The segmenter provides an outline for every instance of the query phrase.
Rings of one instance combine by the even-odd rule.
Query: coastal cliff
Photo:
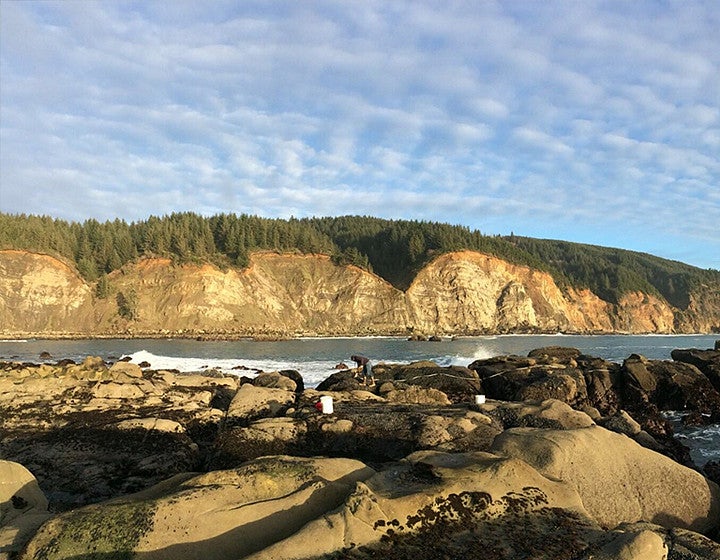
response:
[[[141,258],[107,275],[102,291],[97,283],[87,283],[73,267],[49,255],[13,250],[0,251],[0,336],[116,336],[139,335],[184,336],[263,336],[420,334],[461,335],[504,332],[655,333],[711,332],[720,326],[720,295],[712,290],[691,292],[687,308],[679,309],[658,295],[632,291],[615,303],[607,302],[589,290],[558,286],[551,274],[474,251],[443,253],[420,270],[406,291],[399,290],[380,277],[353,265],[335,265],[329,256],[266,252],[252,253],[248,268],[224,270],[209,264],[176,264],[165,258]]]

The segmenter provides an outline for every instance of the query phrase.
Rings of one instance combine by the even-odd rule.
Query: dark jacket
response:
[[[358,367],[363,366],[365,366],[369,361],[370,360],[366,357],[357,355],[353,355],[349,358],[356,363]]]

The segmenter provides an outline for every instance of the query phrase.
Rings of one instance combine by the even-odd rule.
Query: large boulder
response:
[[[0,558],[6,558],[10,555],[19,552],[26,542],[38,528],[44,522],[52,516],[47,511],[48,503],[35,478],[24,466],[13,462],[0,460]]]
[[[296,392],[298,388],[298,383],[287,375],[284,375],[280,372],[264,372],[257,375],[257,376],[253,381],[253,386],[280,389]]]
[[[613,528],[623,522],[650,521],[668,528],[679,527],[703,533],[717,528],[720,521],[720,488],[696,471],[683,466],[662,455],[646,449],[627,437],[599,427],[590,427],[576,430],[551,430],[520,428],[506,430],[495,439],[491,450],[496,454],[521,459],[551,479],[565,482],[574,488],[580,496],[585,509],[600,525]]]
[[[246,560],[303,559],[324,557],[339,558],[387,558],[462,558],[481,557],[504,550],[504,557],[525,557],[530,549],[544,546],[546,550],[552,549],[577,552],[584,547],[584,535],[592,526],[577,493],[567,485],[544,477],[524,462],[483,453],[449,454],[434,452],[417,452],[399,464],[357,484],[355,492],[349,496],[341,507],[307,524],[294,534],[251,556]],[[544,523],[553,524],[554,531],[545,531]]]
[[[250,384],[243,384],[235,395],[228,408],[227,417],[229,423],[245,423],[260,418],[281,416],[295,404],[296,397],[293,386],[292,390],[274,388],[260,387]]]
[[[334,373],[320,383],[317,387],[317,391],[347,391],[360,390],[363,386],[359,381],[354,372],[346,369]]]
[[[720,391],[720,349],[710,350],[688,349],[676,349],[671,352],[672,359],[679,362],[690,364],[696,367],[709,379],[715,390]]]
[[[373,475],[374,471],[360,462],[348,459],[304,459],[289,457],[257,459],[231,471],[215,471],[200,475],[180,475],[144,492],[103,504],[90,506],[62,514],[43,526],[27,547],[19,559],[116,558],[138,557],[148,560],[179,558],[186,560],[234,560],[262,550],[273,543],[295,533],[307,523],[340,506],[355,489],[356,483]]]
[[[109,372],[113,379],[117,381],[121,381],[130,378],[143,378],[143,372],[139,365],[130,362],[120,361],[114,364],[109,368]]]
[[[572,429],[588,427],[594,425],[592,418],[585,413],[574,409],[562,401],[551,399],[541,401],[508,402],[504,401],[488,401],[484,404],[479,406],[480,411],[496,420],[506,429],[516,427],[527,427],[561,429]]]
[[[412,385],[408,387],[399,389],[394,388],[383,395],[390,403],[406,403],[439,405],[449,405],[451,402],[445,393],[436,389],[420,387],[416,385]]]
[[[650,360],[638,355],[633,355],[623,362],[624,383],[623,392],[629,400],[640,401],[645,400],[651,402],[663,410],[691,410],[709,414],[720,409],[720,395],[708,378],[696,367],[690,363]]]
[[[477,371],[488,397],[500,400],[518,401],[531,399],[536,400],[554,399],[561,400],[579,409],[590,406],[606,415],[615,413],[622,404],[618,392],[620,365],[603,359],[583,354],[578,349],[554,346],[536,349],[530,352],[527,357],[509,355],[477,360],[470,364],[469,368]]]
[[[537,357],[522,358],[515,356],[505,356],[475,361],[468,367],[477,372],[487,396],[494,399],[512,401],[557,399],[575,406],[586,405],[588,395],[585,377],[575,362],[563,363],[542,353],[543,362],[539,362]]]
[[[298,371],[294,370],[282,370],[278,373],[283,376],[291,380],[295,383],[296,388],[296,392],[300,393],[305,390],[305,385],[304,380],[302,376]]]
[[[439,366],[435,363],[430,361],[422,361],[408,364],[378,364],[374,369],[376,377],[379,383],[387,381],[400,382],[404,384],[417,386],[428,389],[435,389],[446,394],[455,402],[472,400],[475,395],[484,392],[477,373],[468,368],[457,366]]]

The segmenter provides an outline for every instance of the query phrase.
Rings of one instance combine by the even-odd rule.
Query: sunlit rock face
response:
[[[476,334],[514,332],[642,333],[709,332],[720,323],[720,298],[690,293],[688,307],[679,310],[658,296],[636,292],[627,294],[615,305],[602,300],[590,291],[558,286],[549,274],[468,250],[441,255],[420,271],[408,289],[402,292],[378,276],[356,267],[335,265],[328,256],[263,252],[253,254],[248,269],[221,269],[209,264],[175,264],[167,258],[142,259],[108,275],[106,293],[99,294],[94,283],[88,283],[72,268],[52,256],[9,250],[0,252],[0,336],[36,334],[86,335],[90,334],[246,336],[421,334]]]

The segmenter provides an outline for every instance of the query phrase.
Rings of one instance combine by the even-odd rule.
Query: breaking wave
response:
[[[252,376],[262,372],[266,372],[286,370],[295,370],[301,373],[306,385],[310,387],[315,386],[334,372],[337,361],[322,360],[308,361],[269,359],[242,359],[183,357],[159,355],[143,350],[124,356],[134,363],[139,364],[143,363],[149,364],[148,368],[157,369],[177,370],[184,373],[199,372],[210,370],[241,376],[245,375]]]

